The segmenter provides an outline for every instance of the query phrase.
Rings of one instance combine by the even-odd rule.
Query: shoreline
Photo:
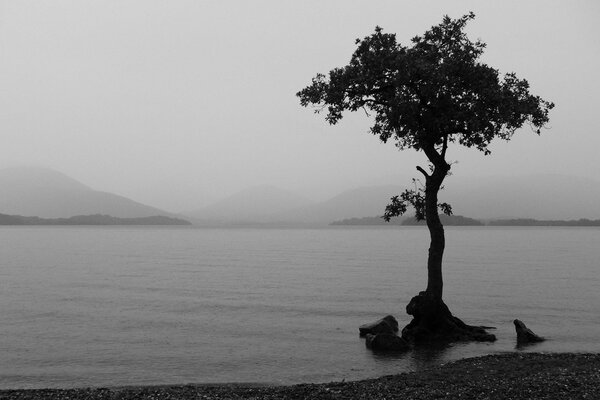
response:
[[[367,380],[313,384],[309,383],[285,386],[244,383],[202,384],[62,389],[30,389],[0,390],[0,400],[74,399],[251,399],[453,399],[458,398],[483,399],[600,399],[600,353],[530,353],[510,352],[457,360],[418,371],[389,375]]]

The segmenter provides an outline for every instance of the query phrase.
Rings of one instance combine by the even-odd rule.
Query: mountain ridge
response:
[[[583,218],[595,219],[600,218],[600,210],[597,206],[600,202],[600,183],[589,179],[568,176],[547,174],[514,177],[506,176],[448,178],[445,189],[440,192],[439,199],[452,205],[454,214],[465,215],[481,220],[499,219],[530,218],[542,220],[575,220]],[[382,215],[391,197],[400,194],[405,188],[413,188],[412,182],[408,180],[402,185],[396,184],[365,186],[347,190],[324,201],[310,203],[299,207],[283,210],[273,210],[260,216],[256,214],[253,222],[261,223],[284,222],[291,224],[300,223],[325,225],[337,220]],[[232,202],[226,206],[222,203],[215,202],[222,205],[221,212],[232,207],[242,208],[242,203]],[[234,195],[228,199],[242,198]],[[259,201],[257,196],[253,201]],[[257,187],[255,193],[260,191]]]
[[[323,201],[313,201],[302,195],[273,186],[264,185],[246,188],[208,206],[185,213],[174,214],[112,193],[95,190],[60,172],[43,168],[28,167],[0,169],[0,186],[3,191],[0,201],[0,213],[10,215],[34,215],[44,218],[62,218],[78,215],[103,214],[119,218],[146,217],[161,215],[190,220],[199,225],[325,225],[338,220],[382,215],[391,197],[399,194],[406,188],[414,188],[410,180],[402,184],[366,185],[344,191]],[[478,220],[504,219],[575,220],[584,218],[591,219],[600,219],[600,182],[588,179],[559,175],[531,175],[514,177],[448,177],[445,190],[440,192],[439,201],[451,203],[455,215],[467,215]]]
[[[78,215],[104,214],[119,218],[142,217],[147,217],[159,215],[177,217],[177,215],[127,198],[113,193],[95,190],[61,172],[52,169],[37,167],[13,167],[0,170],[0,183],[3,193],[0,197],[0,213],[11,215],[34,215],[44,218],[61,218]]]
[[[246,188],[205,207],[194,210],[181,212],[182,214],[190,217],[197,221],[201,221],[205,223],[263,223],[268,222],[273,223],[286,222],[286,214],[291,210],[309,205],[312,201],[299,194],[270,185],[259,185]]]

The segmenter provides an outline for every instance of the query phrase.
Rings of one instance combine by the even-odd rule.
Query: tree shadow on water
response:
[[[415,369],[427,368],[441,363],[447,360],[447,354],[452,347],[452,344],[446,343],[437,343],[433,344],[429,344],[426,346],[417,346],[412,349],[410,353],[411,353],[412,362]]]
[[[391,362],[401,360],[407,363],[408,370],[416,370],[431,367],[447,361],[448,351],[453,347],[452,344],[442,343],[438,343],[436,344],[429,344],[426,346],[416,346],[407,351],[399,352],[391,352],[371,351],[372,357],[379,362]]]

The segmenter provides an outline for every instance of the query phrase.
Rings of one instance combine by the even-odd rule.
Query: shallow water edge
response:
[[[525,399],[533,398],[541,399],[600,398],[600,387],[597,383],[600,378],[600,354],[572,353],[526,353],[513,352],[465,359],[430,367],[422,371],[390,375],[368,380],[282,386],[231,384],[205,384],[146,386],[103,388],[13,390],[0,390],[0,400],[75,399],[212,399],[250,398],[257,399],[292,398],[331,399],[364,398],[378,399],[389,398],[434,399],[470,398]]]

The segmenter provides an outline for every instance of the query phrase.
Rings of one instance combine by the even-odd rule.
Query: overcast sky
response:
[[[171,211],[190,210],[249,186],[267,184],[299,192],[318,200],[347,188],[372,184],[394,183],[401,176],[415,175],[415,164],[425,165],[424,155],[411,151],[400,152],[367,133],[369,121],[365,114],[350,115],[333,128],[311,110],[301,107],[294,93],[309,84],[314,74],[347,64],[355,47],[354,40],[371,34],[377,24],[394,33],[402,44],[439,22],[445,13],[455,18],[473,10],[477,17],[468,27],[469,37],[488,43],[484,60],[504,73],[513,71],[530,82],[532,92],[556,103],[548,129],[539,137],[526,127],[510,142],[494,142],[491,156],[485,157],[475,150],[449,149],[449,158],[460,162],[453,166],[454,174],[481,180],[487,175],[553,173],[598,179],[600,140],[600,1],[352,1],[348,0],[180,1],[133,0],[97,1],[0,1],[0,167],[32,165],[54,168],[96,189],[117,193]]]

